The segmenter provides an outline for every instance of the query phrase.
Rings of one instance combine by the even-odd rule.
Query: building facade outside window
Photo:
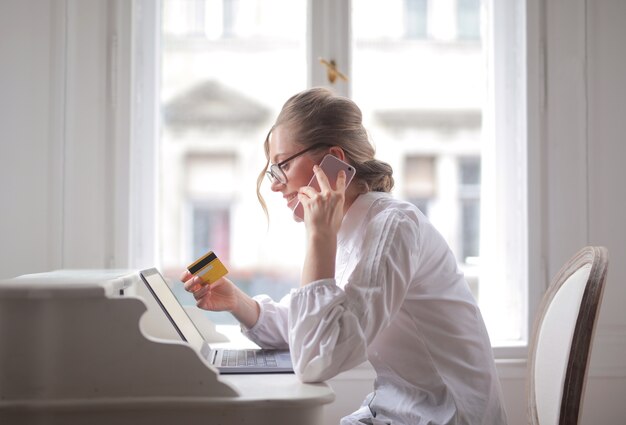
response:
[[[197,0],[162,0],[161,57],[160,223],[159,261],[165,273],[174,278],[204,250],[214,250],[227,264],[231,278],[250,294],[267,293],[277,299],[298,285],[304,246],[304,228],[292,220],[282,201],[265,186],[263,194],[271,211],[269,227],[254,194],[257,175],[265,163],[262,142],[285,99],[307,87],[307,64],[318,62],[318,58],[307,57],[307,40],[326,28],[313,27],[306,31],[308,6],[306,0]],[[354,0],[350,10],[351,65],[349,79],[349,94],[363,110],[364,122],[379,157],[393,165],[396,184],[394,195],[416,204],[447,239],[477,299],[487,311],[502,289],[494,290],[494,281],[486,282],[481,270],[482,228],[482,170],[485,151],[483,117],[487,83],[484,46],[481,40],[481,2],[477,0],[396,0],[389,2]],[[503,341],[520,339],[520,332],[505,332],[489,325],[492,338]],[[235,323],[227,313],[206,313],[217,323]],[[185,302],[194,303],[183,290],[176,293]],[[285,233],[291,235],[288,247],[284,242]],[[519,329],[519,324],[504,329]]]

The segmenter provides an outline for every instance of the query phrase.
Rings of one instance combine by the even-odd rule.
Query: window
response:
[[[485,82],[483,49],[480,43],[461,43],[452,36],[456,18],[452,2],[420,3],[424,12],[429,4],[434,7],[422,16],[428,17],[429,38],[419,43],[396,35],[396,30],[402,21],[391,19],[403,13],[410,14],[407,1],[404,10],[394,11],[392,5],[362,0],[352,4],[353,11],[354,41],[352,52],[352,96],[362,108],[366,125],[377,148],[377,154],[391,164],[396,174],[396,188],[393,194],[416,204],[442,234],[455,254],[475,296],[480,300],[480,286],[477,263],[479,255],[479,211],[478,196],[481,182],[465,183],[466,158],[480,158],[482,149],[482,110]],[[373,30],[366,17],[385,14],[386,18]]]
[[[290,213],[265,185],[263,194],[271,212],[269,230],[254,194],[257,174],[266,162],[260,144],[286,98],[310,85],[329,85],[318,57],[335,60],[340,70],[349,75],[349,82],[337,81],[335,91],[352,97],[361,107],[378,156],[394,167],[396,183],[394,194],[416,204],[442,233],[453,250],[483,311],[495,346],[523,344],[527,325],[527,275],[520,271],[527,269],[526,245],[525,186],[518,184],[525,179],[524,140],[519,128],[511,128],[516,135],[506,146],[496,143],[504,130],[494,103],[501,103],[500,67],[511,62],[507,58],[495,60],[493,54],[503,54],[493,41],[501,26],[491,24],[494,4],[468,0],[380,2],[373,0],[347,2],[291,0],[208,0],[202,1],[162,0],[160,105],[161,111],[159,223],[158,265],[173,278],[203,250],[212,249],[227,262],[233,279],[249,294],[267,293],[277,299],[299,282],[300,263],[304,250],[303,227],[293,222]],[[221,323],[233,321],[227,313],[211,319]],[[283,234],[292,237],[287,247]]]
[[[461,258],[464,263],[471,263],[473,258],[479,257],[480,227],[480,158],[461,158],[459,161],[459,200],[461,213],[460,226],[462,246],[461,249]]]
[[[475,40],[480,38],[480,0],[457,0],[457,35],[459,39]]]
[[[405,0],[405,9],[404,13],[405,31],[406,37],[412,39],[422,39],[427,37],[427,0]]]
[[[222,253],[221,258],[224,262],[229,263],[230,243],[230,209],[229,205],[222,206],[211,204],[193,204],[191,207],[192,220],[191,218],[191,226],[187,233],[191,234],[192,239],[191,252],[193,258],[198,258],[211,250]]]
[[[411,156],[407,155],[404,162],[404,175],[402,179],[406,183],[405,192],[406,199],[418,207],[424,215],[429,216],[430,207],[436,196],[436,190],[437,184],[435,174],[435,158],[431,156]]]
[[[281,242],[281,233],[286,230],[275,225],[289,218],[272,216],[269,229],[255,195],[256,177],[266,163],[261,143],[284,101],[291,95],[306,88],[306,2],[302,0],[163,0],[161,26],[161,114],[159,214],[159,263],[166,276],[177,278],[185,266],[209,250],[213,250],[229,268],[231,278],[249,294],[264,292],[279,298],[298,283],[298,250]],[[271,210],[283,210],[285,205],[268,191],[264,195]],[[208,313],[212,320],[219,323],[235,323],[228,313]],[[291,233],[298,234],[297,224],[293,223]],[[176,295],[185,296],[179,289]]]

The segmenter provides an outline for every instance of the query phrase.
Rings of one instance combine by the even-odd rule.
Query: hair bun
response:
[[[392,167],[388,163],[375,159],[371,159],[361,164],[355,165],[356,173],[360,180],[367,184],[369,191],[390,192],[394,186],[393,171]]]

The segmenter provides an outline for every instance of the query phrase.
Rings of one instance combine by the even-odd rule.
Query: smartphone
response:
[[[326,175],[333,190],[336,186],[336,181],[340,170],[344,170],[346,174],[346,189],[354,177],[356,171],[354,167],[347,163],[330,154],[327,154],[319,165]],[[303,207],[299,201],[298,202],[293,210],[295,220],[299,222],[304,221],[304,212]],[[316,177],[314,174],[308,185],[314,188],[318,191],[321,191]]]

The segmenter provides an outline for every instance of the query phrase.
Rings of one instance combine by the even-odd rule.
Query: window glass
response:
[[[468,225],[464,226],[464,216],[469,220],[471,207],[464,208],[459,173],[471,172],[460,161],[467,156],[481,157],[481,121],[484,80],[482,48],[479,44],[469,47],[435,35],[446,33],[448,28],[454,25],[455,17],[450,8],[436,8],[428,15],[434,36],[428,42],[416,44],[402,38],[393,38],[395,28],[402,23],[402,13],[409,13],[410,8],[403,8],[401,3],[386,3],[387,14],[398,17],[399,21],[393,23],[386,20],[388,33],[382,33],[383,28],[373,28],[358,20],[370,15],[380,7],[379,2],[372,0],[353,1],[354,39],[352,89],[354,99],[362,108],[367,127],[380,157],[392,165],[397,174],[395,195],[426,207],[428,216],[448,241],[462,266],[466,264],[464,252],[466,244],[462,237],[478,230]],[[477,245],[477,235],[474,235],[470,246]]]
[[[286,98],[307,87],[307,63],[319,63],[319,58],[307,58],[307,0],[163,0],[162,25],[160,188],[159,228],[160,264],[165,273],[174,278],[203,251],[211,249],[228,264],[230,278],[251,295],[265,292],[277,300],[298,284],[304,248],[304,227],[294,222],[281,196],[271,193],[266,183],[261,190],[270,211],[269,227],[254,194],[257,176],[265,164],[261,143]],[[365,125],[377,150],[377,156],[393,165],[396,184],[394,195],[417,205],[447,240],[487,320],[494,346],[520,340],[524,319],[522,287],[481,263],[488,251],[490,264],[509,264],[511,258],[502,259],[493,237],[501,227],[501,217],[485,204],[495,202],[494,178],[480,179],[484,173],[492,174],[497,167],[495,148],[484,142],[483,109],[487,86],[486,62],[480,35],[481,0],[399,0],[395,1],[361,0],[352,2],[351,67],[348,83],[352,97],[362,109]],[[235,323],[228,314],[218,314],[210,319],[218,323]],[[309,29],[312,38],[329,29],[322,26]],[[178,287],[180,299],[193,300]],[[345,64],[347,58],[330,58]],[[350,27],[336,18],[330,21]],[[289,245],[285,243],[284,234],[290,235]]]
[[[483,107],[488,87],[483,47],[480,40],[480,0],[386,2],[384,12],[377,0],[360,0],[352,3],[354,36],[351,79],[353,98],[362,108],[365,122],[380,158],[390,163],[394,169],[396,184],[394,194],[417,205],[441,233],[452,249],[475,297],[485,311],[494,311],[493,304],[502,299],[515,300],[508,308],[512,314],[487,323],[493,341],[497,345],[520,339],[522,299],[512,295],[497,296],[511,290],[481,268],[481,168],[486,146],[483,141]],[[412,23],[416,27],[405,34],[422,33],[428,28],[428,38],[419,43],[397,35],[397,28]],[[385,14],[375,27],[367,18],[377,14]],[[424,17],[425,23],[415,19],[414,14]],[[476,42],[468,43],[463,39],[472,39]]]
[[[192,258],[198,258],[209,251],[219,252],[221,261],[227,264],[230,264],[230,210],[228,204],[221,206],[210,203],[211,204],[192,204],[191,208],[192,217],[190,233],[193,241],[192,250]]]
[[[427,37],[427,0],[404,0],[405,12],[404,20],[405,24],[405,33],[407,38],[416,39],[422,39]]]
[[[459,161],[459,197],[461,210],[460,225],[462,246],[461,249],[461,257],[466,264],[474,264],[477,260],[479,256],[480,232],[480,158],[461,158]]]
[[[266,293],[278,299],[299,283],[299,262],[303,252],[302,231],[287,213],[282,197],[271,193],[265,184],[263,194],[270,210],[270,229],[255,195],[257,176],[265,164],[262,142],[282,105],[288,97],[306,87],[306,0],[163,0],[161,31],[161,118],[159,214],[159,263],[165,275],[177,279],[187,265],[211,249],[228,266],[230,278],[249,294]],[[235,323],[228,313],[206,313],[215,323]],[[184,303],[195,304],[193,298],[179,284],[173,289]],[[294,235],[293,243],[288,246],[282,242],[281,234],[286,231]]]
[[[457,0],[457,34],[458,38],[463,39],[475,40],[480,38],[480,0]]]
[[[407,155],[404,161],[404,175],[402,179],[405,184],[405,189],[406,199],[415,205],[427,216],[429,215],[430,205],[436,197],[436,191],[437,183],[435,179],[435,158],[431,156],[417,156]]]

